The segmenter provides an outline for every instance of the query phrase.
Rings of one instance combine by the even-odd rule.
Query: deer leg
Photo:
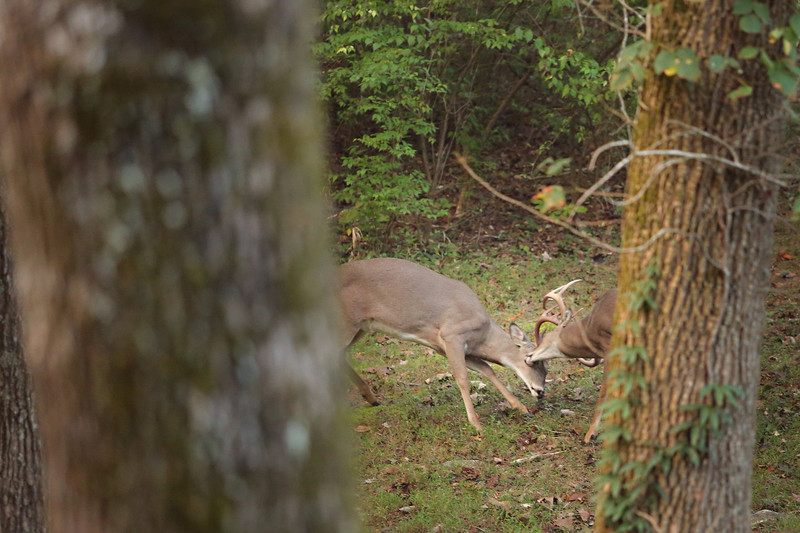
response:
[[[608,373],[607,373],[609,365],[606,362],[604,365],[601,385],[598,396],[598,400],[593,417],[593,421],[584,437],[584,442],[588,443],[597,438],[598,428],[602,418],[602,406],[606,399],[607,393],[607,381]]]
[[[374,406],[380,405],[369,384],[364,381],[345,359],[345,371],[350,379],[358,389],[364,399],[369,403]],[[357,328],[352,328],[347,333],[346,338],[350,339],[346,344],[344,352],[363,335],[363,331]]]
[[[475,411],[474,406],[470,397],[470,384],[468,376],[467,363],[462,341],[445,341],[445,354],[453,371],[454,378],[459,387],[467,414],[468,420],[473,427],[480,432],[483,428]]]
[[[529,412],[525,405],[517,398],[502,384],[489,364],[482,360],[467,356],[466,361],[467,366],[483,375],[496,387],[512,407],[521,411],[529,415]]]
[[[356,386],[364,399],[373,406],[381,405],[380,404],[370,387],[358,374],[349,363],[345,362],[345,370],[351,380]]]

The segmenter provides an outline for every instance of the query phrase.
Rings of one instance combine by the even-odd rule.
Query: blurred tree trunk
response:
[[[321,194],[320,125],[308,48],[314,15],[307,0],[184,1],[6,0],[0,7],[1,48],[0,123],[3,172],[25,324],[25,336],[41,414],[49,530],[80,533],[161,531],[178,532],[350,531],[346,453],[340,434],[339,361],[330,314],[332,268]]]
[[[636,522],[640,529],[674,533],[707,531],[750,532],[751,478],[759,372],[759,350],[765,318],[764,301],[768,288],[777,185],[771,177],[781,165],[777,153],[782,141],[785,109],[783,96],[772,87],[764,67],[757,60],[743,61],[741,74],[730,68],[712,75],[706,61],[713,53],[735,58],[747,44],[777,53],[778,45],[769,44],[766,31],[753,35],[740,31],[732,1],[715,0],[700,3],[664,1],[662,14],[652,16],[652,42],[667,49],[692,48],[701,60],[701,78],[695,83],[649,72],[641,88],[633,141],[636,150],[675,150],[669,154],[636,157],[628,170],[627,195],[643,195],[624,210],[623,247],[639,247],[661,232],[664,236],[638,253],[623,254],[620,267],[617,330],[611,347],[621,347],[609,361],[611,415],[607,419],[604,475],[595,532],[615,531]],[[785,24],[794,2],[787,0],[768,1],[774,28]],[[723,162],[700,159],[691,154],[704,154],[734,160],[758,170],[753,173]],[[736,100],[726,97],[744,82],[753,87],[752,96]],[[629,416],[624,416],[624,404],[631,408]]]
[[[5,215],[0,204],[0,519],[0,533],[38,533],[44,530],[40,444],[29,373],[24,360],[20,328],[13,288],[11,262],[6,244],[6,226]]]

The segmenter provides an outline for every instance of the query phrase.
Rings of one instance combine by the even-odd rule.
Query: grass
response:
[[[781,517],[776,521],[755,529],[761,532],[800,532],[800,415],[800,368],[797,363],[800,337],[800,243],[796,231],[787,233],[779,232],[772,270],[771,290],[767,300],[767,319],[762,350],[761,386],[757,410],[756,450],[753,468],[753,510],[765,509],[780,513]]]
[[[377,407],[366,406],[355,389],[351,389],[352,425],[358,443],[357,472],[359,510],[364,532],[530,532],[591,531],[594,517],[593,480],[600,445],[581,442],[594,410],[602,370],[585,368],[573,361],[550,361],[546,398],[536,401],[512,372],[495,367],[499,377],[535,414],[530,418],[510,409],[491,384],[484,388],[473,387],[476,409],[486,430],[479,438],[468,423],[460,395],[445,358],[423,347],[380,335],[367,335],[349,350],[351,363],[374,386],[383,404]],[[753,532],[800,531],[800,371],[796,362],[800,336],[798,301],[800,244],[793,233],[777,244],[764,344],[753,479],[753,511],[767,509],[780,513],[778,518],[754,527]],[[578,276],[587,280],[571,290],[573,306],[589,308],[603,291],[615,285],[616,265],[612,262],[596,264],[590,258],[562,257],[546,262],[499,254],[492,256],[477,253],[463,258],[415,258],[448,276],[465,281],[476,292],[495,321],[505,328],[513,320],[530,335],[541,308],[541,294]]]

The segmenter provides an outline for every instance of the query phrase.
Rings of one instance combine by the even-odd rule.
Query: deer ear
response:
[[[514,323],[511,323],[509,327],[509,333],[513,340],[517,343],[521,345],[522,344],[530,341],[526,334]]]

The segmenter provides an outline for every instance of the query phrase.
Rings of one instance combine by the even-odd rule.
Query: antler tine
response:
[[[563,300],[562,294],[572,285],[583,280],[581,279],[575,279],[566,284],[554,289],[544,296],[543,301],[543,305],[547,310],[547,300],[553,300],[558,305],[561,315],[566,314],[566,306]]]
[[[538,347],[541,343],[542,338],[541,331],[541,326],[546,323],[552,323],[558,326],[563,322],[566,323],[571,315],[568,311],[561,295],[572,285],[583,280],[581,279],[575,279],[566,284],[554,289],[544,296],[543,301],[543,306],[545,310],[538,320],[534,329],[534,341]],[[557,304],[549,308],[547,306],[548,300],[552,300]],[[560,312],[556,315],[552,313],[557,306]]]
[[[537,346],[541,345],[542,338],[541,331],[541,326],[546,323],[552,323],[558,326],[559,320],[551,315],[547,315],[547,311],[540,317],[537,321],[534,330],[534,344]]]

